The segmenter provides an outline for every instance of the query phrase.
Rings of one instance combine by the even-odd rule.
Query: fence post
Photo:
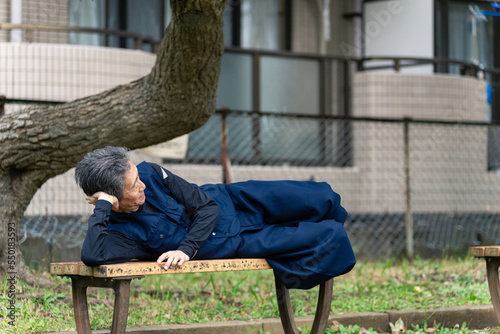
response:
[[[404,120],[404,142],[405,162],[404,160],[406,191],[406,251],[406,255],[409,261],[412,261],[414,258],[414,251],[413,228],[413,224],[411,208],[410,166],[410,160],[409,137],[409,123],[411,122],[411,118],[406,117]]]
[[[5,107],[6,97],[4,95],[0,95],[0,117],[4,115],[5,111]]]
[[[223,184],[232,183],[230,172],[230,167],[231,165],[228,152],[228,139],[227,114],[225,110],[224,110],[221,115],[220,143],[222,174]]]

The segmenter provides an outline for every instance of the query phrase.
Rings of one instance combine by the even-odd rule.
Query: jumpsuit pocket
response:
[[[221,215],[214,230],[209,238],[218,238],[233,237],[239,234],[240,230],[240,224],[238,220],[235,215]]]
[[[171,250],[177,249],[180,244],[184,239],[187,233],[187,229],[184,228],[177,223],[171,220],[168,216],[160,214],[154,227],[150,232],[149,237],[146,242],[146,246],[151,249],[156,251],[163,252]]]

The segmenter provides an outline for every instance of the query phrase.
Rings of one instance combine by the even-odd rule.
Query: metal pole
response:
[[[230,173],[230,169],[231,165],[228,152],[228,132],[226,114],[225,112],[221,114],[220,144],[221,156],[222,173],[223,183],[225,184],[232,183],[232,181]]]
[[[5,107],[6,97],[4,95],[0,95],[0,117],[4,115],[5,111]]]
[[[261,79],[260,70],[261,56],[260,52],[253,52],[252,57],[252,110],[257,111],[261,111],[260,81]],[[250,160],[252,164],[258,164],[261,159],[261,142],[260,144],[261,136],[260,134],[261,130],[261,116],[254,114],[252,117],[252,155]]]
[[[409,135],[409,122],[412,120],[409,118],[404,118],[404,142],[405,160],[404,165],[405,171],[406,193],[406,254],[409,261],[412,261],[414,258],[414,251],[413,228],[413,224],[411,208],[411,203],[410,162]]]
[[[10,23],[15,24],[21,24],[22,22],[22,9],[23,5],[22,0],[11,0],[11,16]],[[22,41],[22,31],[19,29],[12,29],[10,33],[10,42],[13,43],[21,43]]]

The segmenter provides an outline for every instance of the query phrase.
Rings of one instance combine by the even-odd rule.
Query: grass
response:
[[[358,263],[351,273],[335,279],[332,313],[378,312],[392,310],[425,309],[452,306],[491,304],[485,273],[484,261],[471,258],[464,259],[416,260],[410,264],[406,261],[389,260],[384,262],[372,262]],[[140,326],[229,320],[243,320],[279,317],[275,296],[273,272],[269,270],[258,271],[194,274],[158,275],[132,281],[128,326]],[[0,320],[0,333],[32,333],[75,330],[72,306],[71,287],[69,278],[52,277],[47,273],[35,273],[41,277],[48,277],[52,283],[51,288],[31,287],[19,281],[16,286],[17,311],[15,327],[9,325],[6,317],[9,298],[5,278],[2,285],[0,297],[0,306],[2,313]],[[92,329],[110,328],[111,324],[114,296],[110,289],[89,288],[90,317]],[[306,291],[294,290],[290,293],[296,316],[314,314],[318,289],[314,288]],[[327,334],[340,333],[376,333],[353,326],[348,328],[340,326],[328,330]],[[467,330],[466,324],[459,328],[446,329],[435,326],[431,328],[436,333],[474,333]],[[429,333],[426,324],[421,324],[406,333]]]

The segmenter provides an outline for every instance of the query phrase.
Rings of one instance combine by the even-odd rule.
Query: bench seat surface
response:
[[[195,260],[186,262],[181,266],[165,270],[163,266],[154,261],[148,262],[131,262],[116,264],[103,265],[95,267],[91,267],[87,266],[81,262],[63,262],[50,264],[50,273],[55,275],[72,276],[85,276],[106,278],[144,275],[165,274],[185,273],[206,272],[233,271],[248,270],[272,269],[265,259],[224,259],[222,260]]]

